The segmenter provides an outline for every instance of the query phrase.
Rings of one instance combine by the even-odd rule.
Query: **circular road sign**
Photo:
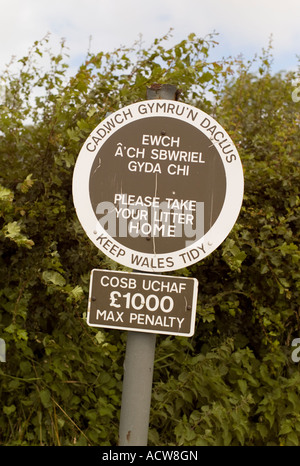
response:
[[[168,100],[148,100],[129,105],[107,116],[91,133],[83,145],[76,162],[73,177],[73,196],[75,208],[81,224],[91,241],[106,255],[117,262],[130,268],[147,272],[165,272],[187,267],[205,258],[223,242],[233,227],[239,214],[243,197],[243,170],[237,150],[228,134],[213,118],[197,108],[181,102]]]

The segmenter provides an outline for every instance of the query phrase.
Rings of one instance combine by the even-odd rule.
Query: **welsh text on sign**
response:
[[[102,270],[94,269],[91,274],[89,304],[87,321],[90,326],[163,334],[187,336],[193,335],[195,321],[198,285],[198,281],[193,278],[146,274]]]

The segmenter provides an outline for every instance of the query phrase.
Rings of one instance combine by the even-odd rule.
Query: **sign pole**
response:
[[[119,432],[119,446],[147,446],[152,387],[153,371],[155,350],[156,334],[134,332],[130,331],[127,336],[126,352],[124,364],[124,372],[122,398]]]
[[[121,407],[119,431],[119,446],[147,446],[148,438],[148,432],[150,412],[154,361],[156,338],[156,334],[135,332],[130,331],[127,336],[126,351],[124,365],[124,370]],[[166,84],[158,85],[153,84],[147,91],[147,100],[158,99],[176,100],[177,92],[176,86]]]

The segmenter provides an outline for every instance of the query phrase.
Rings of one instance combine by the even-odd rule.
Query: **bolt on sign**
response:
[[[111,271],[94,269],[91,274],[87,322],[90,326],[143,332],[148,333],[164,334],[182,336],[192,336],[194,332],[197,298],[198,282],[195,278],[177,277],[144,273]]]
[[[82,147],[75,166],[73,180],[73,197],[78,218],[91,241],[110,258],[127,267],[145,272],[166,272],[187,267],[203,259],[222,243],[234,225],[241,207],[243,195],[243,170],[237,150],[225,130],[211,117],[197,108],[181,102],[166,100],[148,100],[129,105],[108,116],[92,131]]]

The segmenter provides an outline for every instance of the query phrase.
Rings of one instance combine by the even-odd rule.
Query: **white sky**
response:
[[[296,55],[300,55],[300,0],[152,0],[146,1],[127,0],[0,0],[0,72],[4,69],[13,54],[20,58],[25,55],[33,42],[45,36],[47,32],[51,33],[50,47],[55,51],[62,37],[66,38],[66,43],[69,48],[71,66],[77,66],[85,56],[89,45],[89,39],[92,35],[91,52],[111,51],[121,45],[131,46],[141,33],[146,47],[155,39],[164,35],[173,27],[173,37],[169,42],[169,46],[184,39],[192,32],[201,37],[214,31],[219,33],[218,40],[220,44],[214,52],[214,60],[229,55],[236,56],[241,53],[247,58],[252,58],[255,53],[260,54],[263,47],[267,47],[271,33],[273,37],[273,50],[274,60],[273,71],[296,69],[298,62]]]

